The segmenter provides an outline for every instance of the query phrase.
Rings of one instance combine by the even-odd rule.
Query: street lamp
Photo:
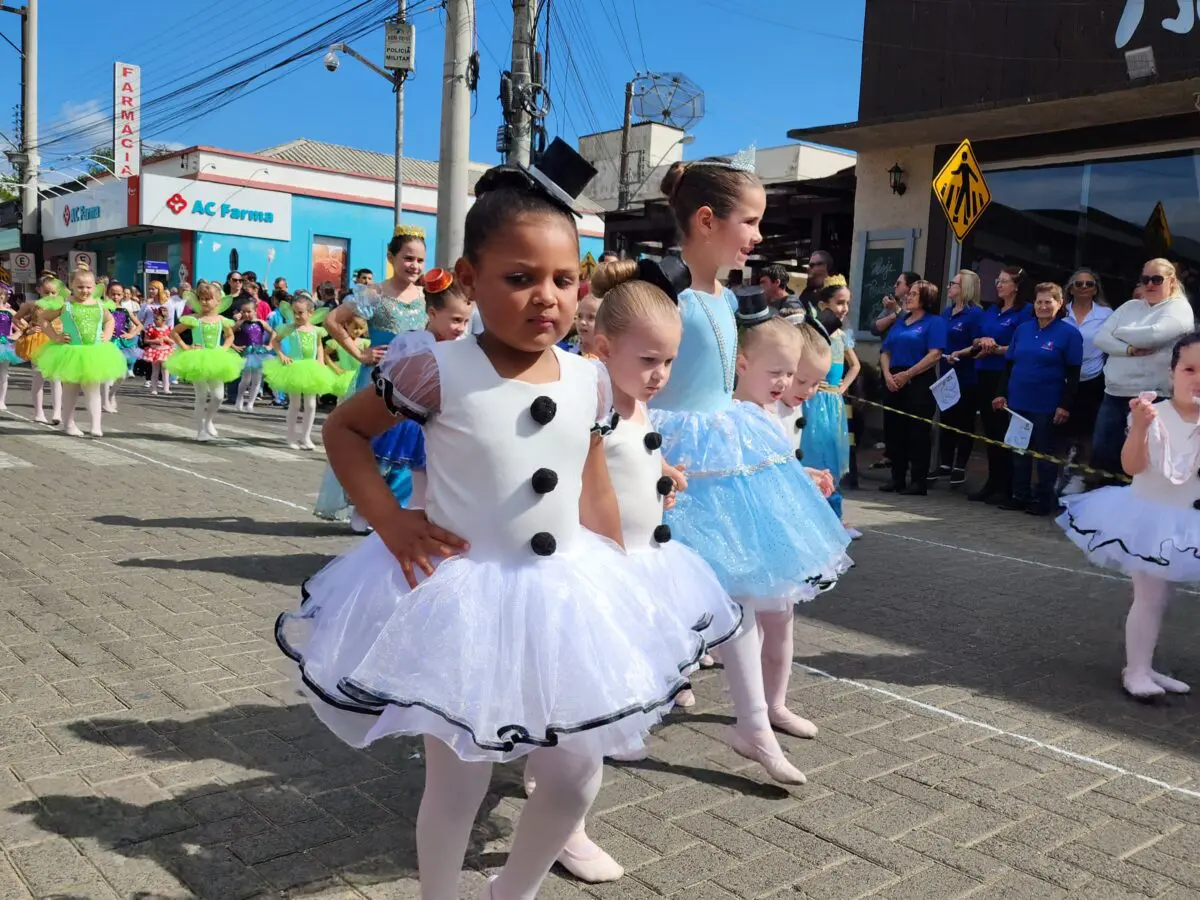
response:
[[[391,71],[375,64],[344,43],[334,43],[323,59],[324,67],[331,73],[336,72],[340,65],[339,53],[343,53],[355,59],[390,83],[396,96],[395,155],[394,224],[398,226],[402,219],[403,171],[404,83],[410,72],[404,68]],[[403,0],[401,0],[401,10],[403,13]]]

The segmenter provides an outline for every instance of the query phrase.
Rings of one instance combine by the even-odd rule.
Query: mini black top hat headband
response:
[[[660,289],[674,302],[678,304],[679,295],[685,290],[691,287],[692,279],[690,270],[681,257],[674,255],[666,255],[659,261],[644,257],[638,261],[638,279],[649,283]]]
[[[734,294],[737,300],[738,306],[735,316],[737,323],[740,327],[750,327],[762,324],[776,316],[777,312],[768,302],[764,290],[759,286],[746,286],[735,290]]]
[[[578,217],[583,215],[575,203],[598,171],[563,140],[556,138],[543,153],[535,166],[526,167],[507,164],[489,169],[479,180],[474,190],[477,198],[489,191],[504,187],[510,187],[539,194],[566,212]]]

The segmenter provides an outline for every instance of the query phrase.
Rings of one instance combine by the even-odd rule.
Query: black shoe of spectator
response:
[[[951,470],[949,483],[951,487],[962,486],[966,481],[966,476],[965,469],[960,469],[956,468]]]
[[[896,484],[893,482],[889,482],[879,487],[879,491],[887,493],[896,493],[903,492],[905,486]]]
[[[1011,497],[998,504],[999,509],[1007,511],[1027,511],[1030,506],[1030,502],[1026,500],[1014,497]]]
[[[1054,513],[1054,505],[1046,501],[1036,501],[1029,504],[1025,511],[1027,514],[1035,516],[1046,516]]]
[[[949,478],[953,472],[949,466],[939,466],[936,470],[927,477],[927,482],[935,482],[941,478]]]
[[[907,496],[926,496],[928,492],[927,488],[924,484],[914,483],[898,492]]]

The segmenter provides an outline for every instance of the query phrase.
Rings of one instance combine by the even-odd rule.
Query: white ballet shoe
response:
[[[646,750],[643,748],[638,750],[621,753],[614,753],[609,755],[609,758],[615,761],[626,762],[638,762],[647,759],[648,755]]]
[[[768,718],[772,726],[778,730],[796,737],[807,739],[815,738],[818,733],[818,728],[814,723],[796,714],[785,708],[779,708],[768,711]]]
[[[1149,672],[1141,673],[1131,673],[1126,669],[1122,676],[1122,682],[1125,692],[1134,698],[1140,700],[1149,700],[1166,695],[1166,689],[1157,683]]]
[[[732,728],[728,730],[728,743],[735,753],[746,759],[759,764],[773,781],[785,784],[801,785],[807,782],[806,776],[786,758],[772,735],[766,734],[760,736],[760,740],[768,740],[776,746],[772,749],[743,736],[736,729]]]
[[[206,424],[204,429],[209,436],[213,438],[219,437],[219,434],[214,424],[210,422]]]
[[[65,434],[74,437],[80,437],[84,436],[84,432],[75,425],[61,425],[61,431]]]
[[[112,405],[108,405],[102,406],[103,412],[107,413],[114,414],[118,412],[118,407],[114,404]]]
[[[624,874],[624,869],[602,848],[596,845],[584,832],[580,831],[572,835],[567,844],[557,858],[558,863],[580,881],[591,884],[597,884],[618,881]]]
[[[101,429],[90,430],[89,434],[93,438],[103,438],[104,434]]]
[[[299,451],[301,449],[301,445],[296,440],[290,440],[287,445],[291,450]]]
[[[0,403],[0,412],[7,411],[8,409],[7,405],[4,403]]]
[[[1169,693],[1180,694],[1190,694],[1190,686],[1186,683],[1162,674],[1156,671],[1151,671],[1150,676],[1154,683]]]
[[[681,708],[687,709],[695,706],[697,701],[693,691],[690,689],[686,689],[679,692],[676,696],[674,700],[675,705]]]
[[[63,421],[61,416],[53,416],[51,419],[51,424],[55,426],[61,425]]]
[[[311,440],[306,440],[300,444],[300,449],[306,451],[315,451],[316,448],[314,444]]]
[[[202,443],[206,442],[210,442],[212,438],[205,430],[201,429],[196,435],[195,440]]]
[[[50,424],[47,418],[43,415],[35,416],[33,420],[34,423],[39,424],[46,425]]]
[[[159,391],[157,390],[152,390],[151,393],[152,395],[157,396],[159,393]]]

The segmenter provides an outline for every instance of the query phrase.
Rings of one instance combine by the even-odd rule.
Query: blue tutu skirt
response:
[[[662,453],[670,464],[685,466],[689,484],[667,516],[673,537],[693,549],[712,567],[726,591],[747,608],[757,611],[782,610],[827,590],[852,564],[845,551],[849,540],[840,521],[794,454],[778,422],[753,404],[734,402],[730,408],[712,414],[651,410],[651,424],[663,436]]]
[[[804,465],[811,468],[829,470],[837,481],[849,472],[850,439],[844,401],[841,395],[819,390],[810,400],[805,401],[803,413],[806,423],[801,435],[801,447]]]
[[[27,361],[15,353],[15,344],[6,338],[0,338],[0,365],[21,365]]]
[[[138,338],[116,338],[114,342],[121,352],[130,366],[135,362],[141,359],[143,355],[143,350],[138,347]]]
[[[248,346],[242,355],[245,362],[244,371],[254,371],[261,370],[263,365],[264,360],[272,358],[273,353],[269,347],[265,346]]]

